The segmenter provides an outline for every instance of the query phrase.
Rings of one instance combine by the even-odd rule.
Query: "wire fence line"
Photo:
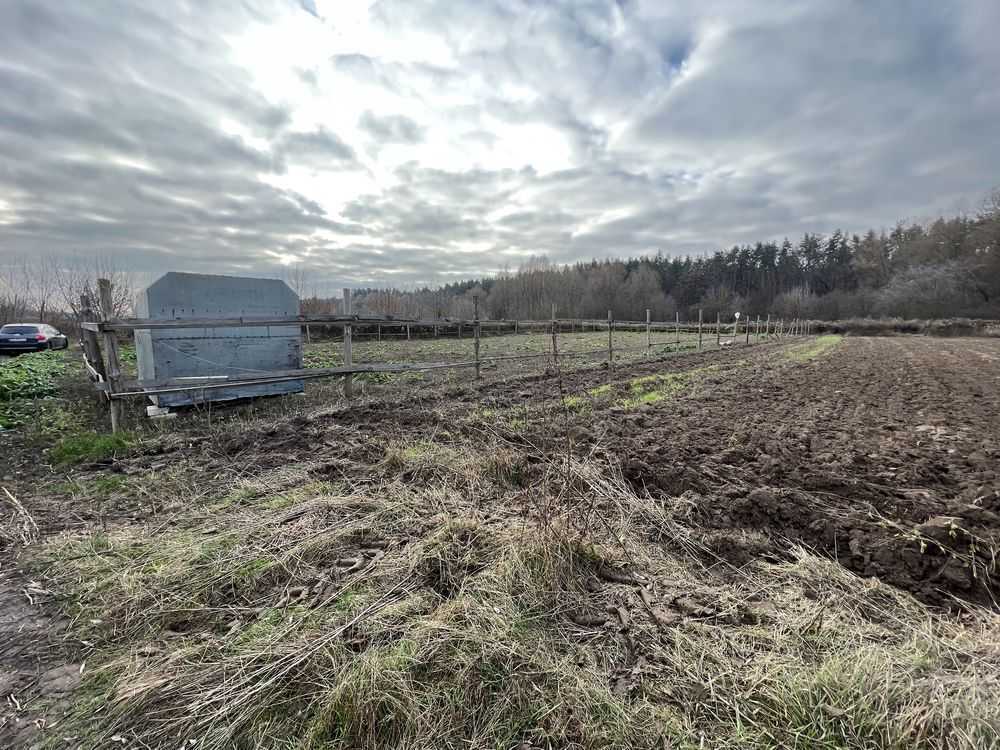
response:
[[[343,377],[345,396],[352,397],[352,376],[369,373],[402,373],[473,367],[476,379],[480,379],[482,364],[523,360],[602,357],[613,367],[616,353],[646,351],[664,347],[698,351],[741,343],[747,345],[776,337],[809,335],[812,325],[809,321],[762,318],[740,320],[738,313],[732,322],[705,323],[699,310],[699,321],[681,321],[678,313],[674,321],[653,321],[648,309],[645,321],[616,320],[610,309],[606,320],[557,318],[554,305],[551,320],[480,320],[478,313],[478,298],[474,298],[475,315],[471,320],[441,319],[426,320],[350,314],[350,290],[344,289],[345,315],[313,315],[257,317],[158,319],[115,319],[103,294],[100,319],[91,311],[85,309],[81,343],[87,371],[97,390],[104,395],[110,412],[113,433],[120,429],[122,400],[133,398],[143,398],[170,393],[204,393],[217,389],[334,377]],[[157,379],[125,379],[118,349],[118,334],[139,331],[191,328],[264,327],[292,325],[306,328],[315,325],[342,327],[343,366],[218,374],[209,372],[212,368],[234,369],[206,360],[206,375]],[[415,329],[440,335],[442,329],[456,328],[460,338],[468,327],[471,356],[457,361],[353,363],[353,334],[358,326],[376,326],[379,342],[383,326],[405,329],[408,340]],[[481,343],[484,331],[492,328],[495,335],[550,333],[551,345],[544,351],[521,354],[482,354]],[[583,350],[566,349],[558,344],[560,334],[607,332],[607,347]],[[645,343],[640,346],[615,346],[615,331],[645,332]],[[653,332],[668,335],[662,341],[653,341]],[[99,291],[111,285],[100,279]]]

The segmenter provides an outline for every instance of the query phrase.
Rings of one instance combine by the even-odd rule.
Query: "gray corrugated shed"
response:
[[[138,372],[141,379],[153,379],[221,375],[235,376],[300,368],[302,361],[301,328],[297,326],[276,326],[137,330],[135,335]],[[299,314],[299,298],[282,280],[169,272],[138,294],[135,313],[142,318],[169,320],[191,318],[223,318],[249,316],[279,316]],[[302,380],[196,392],[164,394],[152,398],[160,406],[175,406],[210,400],[221,400],[298,392],[303,390]]]

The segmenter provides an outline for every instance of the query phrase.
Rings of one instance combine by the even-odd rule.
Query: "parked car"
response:
[[[19,323],[3,325],[0,329],[0,353],[18,353],[44,350],[49,349],[66,349],[69,345],[68,337],[53,327],[45,324],[26,324]]]

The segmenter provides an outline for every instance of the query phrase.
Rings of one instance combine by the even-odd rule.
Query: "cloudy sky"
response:
[[[302,264],[328,285],[433,283],[518,266],[527,256],[544,254],[556,262],[641,253],[698,253],[739,242],[836,229],[856,230],[974,208],[1000,180],[1000,4],[997,0],[741,2],[718,0],[214,0],[210,2],[94,0],[0,0],[0,258],[102,254],[131,269],[273,274],[283,264]]]

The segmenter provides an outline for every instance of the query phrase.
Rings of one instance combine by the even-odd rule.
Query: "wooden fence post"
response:
[[[557,365],[558,352],[557,345],[557,328],[556,305],[552,303],[551,310],[551,339],[552,351],[553,367]]]
[[[81,327],[81,347],[84,353],[87,363],[93,370],[100,382],[107,384],[107,377],[97,333]],[[92,303],[88,295],[84,294],[81,297],[80,318],[81,322],[95,322],[96,316],[92,307]]]
[[[745,344],[748,345],[750,344],[750,320],[748,316],[745,320]]]
[[[680,328],[679,311],[675,311],[675,343],[679,348],[680,344]]]
[[[609,370],[613,363],[613,314],[612,310],[608,310],[607,316],[608,328],[608,354]]]
[[[646,308],[646,333],[647,357],[652,346],[651,337],[651,310]]]
[[[406,337],[409,342],[411,339],[411,328],[410,324],[406,324]]]
[[[761,326],[761,317],[762,316],[758,315],[756,320],[755,329],[755,340],[759,343],[761,336],[760,328]]]
[[[480,332],[481,328],[479,320],[479,295],[473,295],[474,311],[474,348],[475,370],[475,380],[481,380],[480,361]]]
[[[122,402],[113,398],[114,394],[121,391],[121,368],[118,345],[115,331],[105,331],[103,335],[105,343],[107,362],[106,368],[112,432],[117,434],[121,428]],[[99,279],[98,284],[102,321],[107,322],[113,319],[114,315],[112,289],[111,282],[106,279]]]
[[[738,335],[739,318],[734,316],[734,325],[731,342],[734,346]]]
[[[717,312],[717,317],[715,329],[716,329],[716,339],[717,347],[721,347],[721,314]]]
[[[699,307],[698,320],[698,351],[702,351],[703,347],[703,310]]]
[[[343,330],[343,351],[344,367],[351,367],[353,364],[352,351],[352,344],[353,326],[349,323],[345,323]],[[350,288],[343,288],[343,302],[344,314],[348,316],[352,315],[352,297]],[[353,396],[353,375],[347,374],[344,379],[344,397],[350,400]]]

